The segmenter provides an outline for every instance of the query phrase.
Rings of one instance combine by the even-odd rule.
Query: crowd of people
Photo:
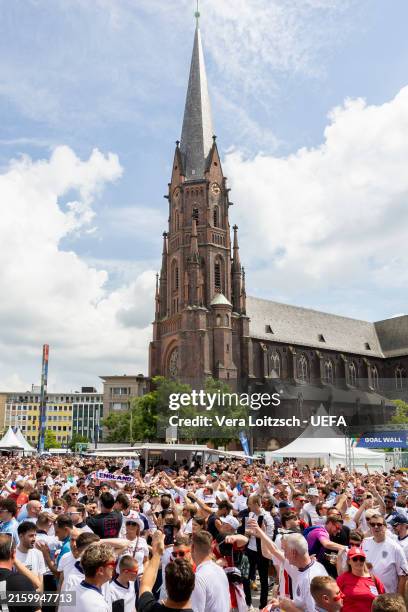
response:
[[[12,612],[22,609],[32,612],[42,609],[48,612],[160,612],[249,612],[257,609],[267,612],[335,612],[406,611],[408,564],[408,478],[401,469],[388,472],[350,472],[343,467],[300,467],[295,460],[267,465],[230,459],[202,466],[198,462],[169,465],[165,459],[153,467],[135,469],[132,461],[74,457],[0,457],[0,600]]]

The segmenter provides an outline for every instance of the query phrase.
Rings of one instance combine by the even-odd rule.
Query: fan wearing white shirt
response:
[[[380,579],[384,586],[387,593],[397,593],[404,595],[407,576],[408,574],[408,563],[404,552],[400,545],[392,538],[386,536],[387,530],[385,519],[381,514],[375,514],[370,517],[369,524],[373,537],[363,539],[362,547],[367,556],[367,562],[372,564],[374,574]]]
[[[76,597],[75,612],[111,612],[111,604],[104,595],[102,589],[103,585],[112,580],[116,564],[115,555],[111,546],[103,542],[96,542],[88,546],[84,552],[81,559],[81,563],[84,573],[84,579],[81,581],[76,590]]]
[[[109,583],[108,595],[112,604],[115,602],[121,602],[122,604],[121,608],[123,612],[136,612],[136,597],[135,584],[138,574],[138,565],[136,560],[129,555],[125,555],[120,559],[119,566],[119,575]]]
[[[192,607],[195,612],[227,612],[230,608],[230,600],[229,585],[227,577],[223,569],[212,560],[211,548],[212,538],[210,533],[205,531],[201,531],[192,535],[192,546],[191,553],[193,560],[196,564],[195,585],[191,598]]]
[[[255,519],[248,520],[248,527],[257,537],[261,538],[263,555],[268,558],[276,557],[283,564],[284,568],[292,579],[292,584],[293,600],[285,606],[286,599],[281,600],[282,605],[282,609],[287,609],[293,612],[315,612],[315,603],[310,591],[310,581],[316,576],[326,576],[327,573],[323,565],[311,558],[308,552],[308,547],[306,539],[300,534],[293,534],[285,535],[282,540],[282,550],[278,549],[274,543],[265,533],[257,523]],[[272,608],[279,605],[279,601],[277,600],[272,602]]]
[[[33,581],[34,587],[38,590],[43,590],[43,575],[46,573],[47,569],[42,553],[34,547],[36,539],[36,526],[30,521],[23,521],[18,528],[19,544],[16,550],[16,558],[26,567],[30,570],[35,578],[35,582]]]

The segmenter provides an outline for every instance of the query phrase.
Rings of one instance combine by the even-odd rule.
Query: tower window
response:
[[[365,350],[371,350],[370,344],[367,342],[365,344]]]
[[[213,212],[213,223],[214,227],[218,227],[219,225],[219,221],[218,206],[215,206]]]
[[[192,218],[196,220],[197,224],[199,220],[199,212],[198,208],[195,208],[193,209]]]
[[[319,334],[318,337],[319,342],[325,342],[325,338],[324,338],[323,334]]]
[[[271,325],[265,325],[265,333],[272,334],[273,334],[273,331]]]
[[[175,269],[175,289],[178,290],[179,288],[179,270],[177,266]]]
[[[217,291],[221,291],[221,266],[219,262],[216,262],[215,265],[215,290]]]

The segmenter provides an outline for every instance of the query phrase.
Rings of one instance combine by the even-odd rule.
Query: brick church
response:
[[[302,416],[322,403],[329,412],[334,408],[352,416],[357,413],[369,422],[383,420],[389,410],[389,398],[407,399],[408,343],[408,315],[372,323],[252,297],[246,295],[245,274],[240,255],[237,225],[230,227],[230,190],[223,172],[213,128],[210,101],[199,25],[197,20],[181,136],[176,146],[167,197],[169,206],[168,229],[164,232],[161,270],[156,282],[155,315],[149,358],[149,376],[164,375],[202,389],[207,377],[211,376],[227,382],[232,389],[247,392],[280,392],[283,399],[281,409],[284,413],[295,407]],[[270,432],[259,444],[272,447],[275,436]]]

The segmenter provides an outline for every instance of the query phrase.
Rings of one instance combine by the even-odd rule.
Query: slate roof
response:
[[[383,352],[386,357],[396,357],[404,355],[408,355],[408,314],[374,323],[377,334],[382,347]]]
[[[200,31],[197,23],[195,34],[193,51],[185,106],[180,147],[183,159],[184,171],[187,180],[204,178],[205,167],[207,158],[213,143],[213,128],[210,101]]]
[[[254,338],[299,345],[342,352],[369,356],[384,357],[374,323],[363,321],[276,302],[252,297],[247,297],[247,314],[250,318],[250,335]],[[273,333],[267,332],[265,327],[269,325]],[[366,348],[366,342],[370,348]],[[324,341],[318,339],[323,337]]]

